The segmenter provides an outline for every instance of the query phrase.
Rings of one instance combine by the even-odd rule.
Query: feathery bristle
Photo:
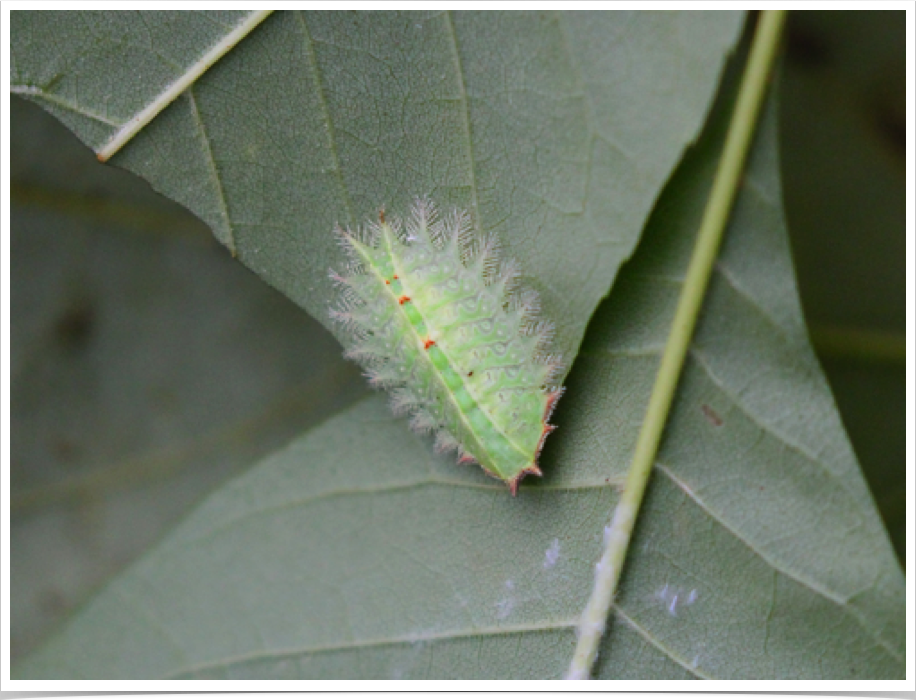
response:
[[[337,227],[336,234],[348,261],[345,273],[328,272],[339,299],[329,315],[347,338],[346,357],[360,361],[371,386],[390,390],[390,406],[397,415],[410,415],[410,428],[419,433],[435,432],[435,451],[457,451],[460,462],[478,462],[486,473],[504,480],[514,492],[524,474],[538,475],[537,458],[544,440],[553,428],[546,422],[562,390],[549,388],[564,369],[559,357],[548,352],[554,336],[554,324],[539,318],[540,298],[535,291],[520,286],[521,271],[515,259],[500,260],[500,241],[494,234],[478,234],[468,213],[456,209],[441,218],[433,202],[418,197],[406,222],[386,213],[356,231]]]

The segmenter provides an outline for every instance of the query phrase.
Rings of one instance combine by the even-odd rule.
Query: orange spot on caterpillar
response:
[[[469,371],[467,374],[468,378],[469,377],[473,376],[474,372],[473,371]]]
[[[400,279],[399,278],[399,277],[396,273],[394,276],[393,274],[393,279],[396,280]]]
[[[385,282],[386,285],[390,285],[391,283],[390,281],[386,279]]]
[[[411,301],[410,297],[406,295],[402,295],[398,300],[399,304],[402,305],[406,303]]]
[[[426,339],[424,342],[424,349],[428,349],[427,350],[431,347],[435,345],[435,341],[431,339]]]

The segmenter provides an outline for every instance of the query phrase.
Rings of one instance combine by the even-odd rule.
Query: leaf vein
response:
[[[38,98],[65,109],[98,122],[114,128],[120,128],[123,123],[115,122],[109,118],[90,111],[55,94],[46,92],[41,88],[36,86],[22,85],[10,85],[10,93],[30,97]]]
[[[485,635],[507,635],[556,630],[572,629],[575,623],[570,620],[552,624],[526,625],[511,626],[503,625],[497,627],[481,627],[459,632],[455,631],[417,635],[409,635],[387,639],[377,639],[283,650],[258,652],[234,657],[217,662],[204,662],[181,669],[168,677],[173,678],[249,662],[264,661],[317,654],[341,652],[345,651],[431,642],[473,638]]]
[[[878,637],[876,631],[866,624],[866,620],[849,604],[849,598],[834,593],[824,588],[818,584],[793,571],[783,564],[769,557],[730,525],[722,515],[718,513],[701,499],[695,492],[675,475],[673,469],[656,460],[656,469],[662,473],[679,489],[710,517],[733,536],[740,541],[765,562],[776,571],[843,609],[845,613],[852,617],[866,633],[870,635],[875,642],[896,660],[902,661],[903,657],[883,640]]]
[[[229,216],[225,194],[218,168],[214,158],[211,143],[197,105],[192,86],[186,92],[194,121],[200,135],[202,143],[202,148],[207,168],[213,181],[218,206],[225,228],[227,237],[226,244],[233,256],[236,256],[237,252],[233,226]]]
[[[713,677],[700,673],[698,670],[656,639],[644,628],[620,609],[616,604],[612,608],[615,615],[619,616],[623,621],[653,646],[664,654],[673,661],[695,676],[702,679],[713,679]]]
[[[469,106],[469,100],[458,45],[454,24],[451,11],[447,11],[443,13],[451,42],[460,93],[459,98],[463,104],[462,115],[467,147],[468,165],[472,201],[471,206],[476,226],[479,230],[483,230],[479,207],[479,199],[478,188],[476,180],[475,163],[472,140]]]
[[[297,11],[296,14],[306,40],[305,44],[311,66],[320,103],[325,115],[326,132],[329,144],[329,151],[332,157],[334,166],[342,196],[345,204],[350,224],[356,224],[353,206],[350,193],[345,181],[339,157],[339,147],[320,68],[318,62],[313,39],[307,24],[304,11]]]

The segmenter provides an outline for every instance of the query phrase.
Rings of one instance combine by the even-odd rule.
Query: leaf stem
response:
[[[578,643],[566,677],[569,681],[589,679],[620,576],[637,516],[652,468],[682,367],[699,313],[719,246],[735,200],[776,56],[786,11],[763,11],[760,16],[716,175],[699,230],[697,240],[637,443],[622,495],[617,505],[610,525],[605,528],[604,551],[596,567],[594,587],[577,629]]]
[[[235,28],[212,47],[161,93],[144,108],[132,117],[116,131],[97,153],[97,159],[101,162],[106,162],[212,66],[271,14],[273,10],[253,11]]]

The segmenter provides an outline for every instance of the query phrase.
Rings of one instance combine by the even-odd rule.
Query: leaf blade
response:
[[[376,216],[379,207],[404,210],[415,195],[428,194],[444,207],[476,207],[480,224],[498,235],[542,293],[546,315],[557,320],[559,350],[572,359],[596,304],[605,296],[620,264],[631,254],[651,205],[686,144],[698,132],[727,50],[736,39],[741,13],[602,13],[583,19],[551,13],[311,13],[275,13],[221,60],[134,139],[113,161],[145,177],[156,189],[194,211],[241,261],[327,326],[328,301],[334,296],[325,271],[340,260],[331,234],[335,223],[356,225]],[[13,33],[16,83],[48,84],[56,66],[67,81],[77,74],[87,87],[73,99],[86,113],[132,114],[129,80],[98,71],[99,57],[127,55],[129,68],[155,85],[166,82],[156,51],[140,52],[121,46],[130,38],[169,36],[165,48],[197,55],[193,39],[201,32],[196,14],[183,25],[167,14],[124,15],[115,23],[104,14],[77,14],[78,31],[68,30],[59,16],[20,12],[25,18]],[[604,143],[623,141],[624,122],[613,117],[622,105],[652,117],[650,146],[625,158]],[[56,110],[56,114],[87,143],[103,142],[97,126]],[[26,37],[52,31],[77,38],[52,52]],[[623,63],[612,84],[579,76],[579,66],[594,65],[606,71]],[[83,35],[92,35],[95,47],[84,65],[77,62]]]

